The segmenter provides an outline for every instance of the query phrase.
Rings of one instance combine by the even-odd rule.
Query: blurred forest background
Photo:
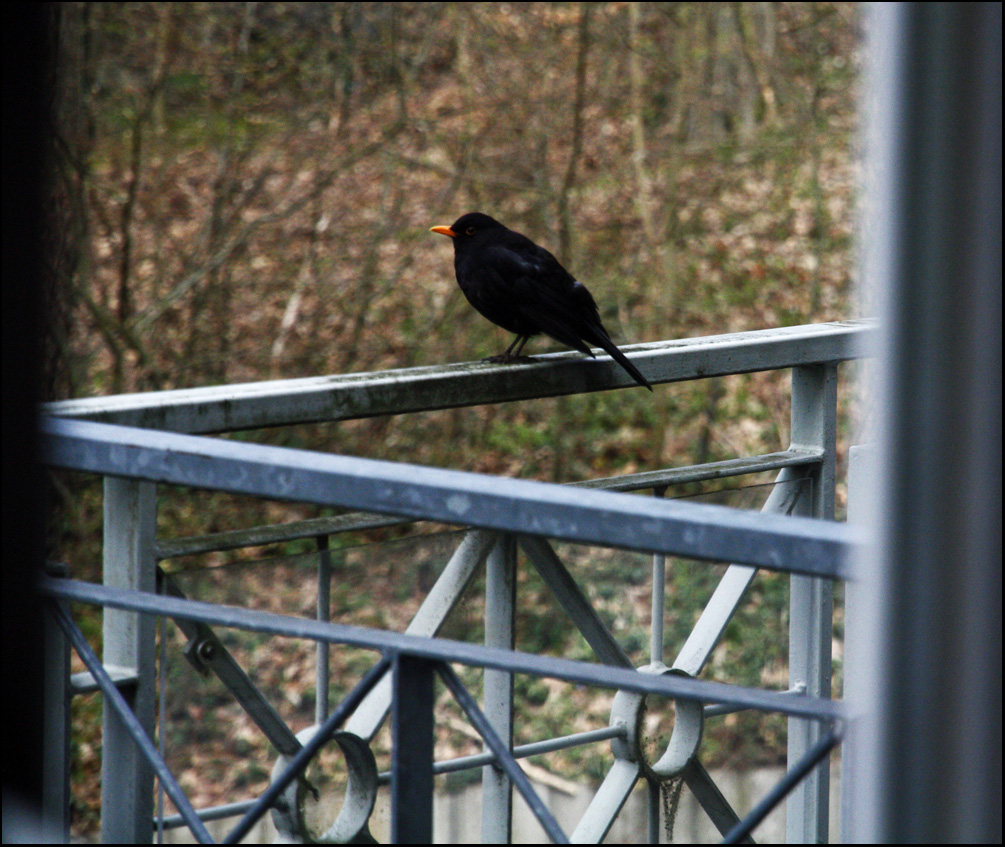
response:
[[[510,338],[471,309],[455,285],[450,244],[427,230],[471,210],[485,211],[547,247],[593,290],[610,333],[621,344],[853,318],[852,277],[857,175],[856,130],[860,11],[853,3],[75,3],[53,4],[56,50],[46,394],[51,399],[387,369],[479,359],[502,350]],[[240,435],[273,443],[562,482],[784,449],[788,442],[788,375],[780,372],[602,394]],[[786,586],[767,577],[753,595],[746,636],[731,626],[709,676],[785,688]],[[67,474],[54,474],[53,553],[84,578],[100,578],[100,484]],[[160,505],[161,533],[190,534],[316,516],[318,509],[189,492],[163,494]],[[431,578],[411,548],[414,576],[393,570],[396,556],[359,557],[359,586],[339,619],[399,627]],[[641,661],[648,623],[645,564],[612,562],[605,556],[582,557],[595,598]],[[208,786],[188,759],[173,762],[200,802],[222,802],[263,786],[270,764],[263,744],[235,712],[221,720],[219,747],[238,745],[251,770],[222,766]],[[784,720],[736,714],[707,729],[706,764],[775,762],[784,756]],[[78,827],[93,826],[99,744],[98,703],[75,706]],[[547,591],[525,577],[520,647],[578,656],[566,628],[548,627]],[[606,724],[605,708],[530,682],[523,692],[540,711],[529,738],[587,714]],[[290,695],[290,669],[301,666],[287,656],[281,668],[265,659],[255,673],[274,682],[297,730],[311,722],[313,691]],[[244,566],[241,603],[258,587],[275,609],[277,571],[231,558],[188,565],[191,574]],[[679,566],[670,593],[702,597],[709,568]],[[173,709],[203,724],[213,698],[180,697]],[[354,538],[357,544],[419,545],[387,532]],[[690,610],[667,633],[668,653],[692,619]],[[280,568],[294,569],[303,549],[282,549]],[[401,612],[386,612],[380,592],[393,590]],[[602,777],[604,757],[582,765],[588,777]],[[561,348],[542,337],[527,352]],[[842,452],[848,441],[848,418],[842,418]],[[472,637],[460,624],[452,637]]]

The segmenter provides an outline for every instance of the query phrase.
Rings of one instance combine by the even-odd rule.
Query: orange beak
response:
[[[458,237],[456,233],[448,226],[435,226],[430,229],[431,233],[432,232],[448,236],[452,238]]]

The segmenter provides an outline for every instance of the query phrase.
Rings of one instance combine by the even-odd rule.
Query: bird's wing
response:
[[[482,272],[492,275],[494,284],[489,287],[495,297],[507,301],[499,306],[513,311],[518,322],[581,352],[592,355],[584,337],[591,341],[590,325],[599,325],[596,305],[588,290],[571,276],[552,254],[530,242],[515,245],[497,244],[487,246],[482,256]]]
[[[583,303],[578,303],[567,294],[558,294],[547,286],[537,285],[534,290],[534,296],[527,298],[521,306],[526,319],[536,324],[539,331],[564,344],[585,354],[594,356],[587,341],[593,341],[592,326],[598,321],[595,316],[591,318],[590,312],[583,308]]]
[[[508,242],[498,242],[486,245],[479,257],[476,283],[464,289],[470,301],[489,319],[519,335],[543,333],[567,346],[594,357],[590,344],[601,347],[610,355],[640,384],[652,391],[652,386],[614,343],[603,326],[595,300],[584,285],[571,276],[552,254],[520,236]]]

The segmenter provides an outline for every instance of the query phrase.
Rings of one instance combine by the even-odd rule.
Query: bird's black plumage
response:
[[[590,356],[594,355],[589,345],[601,347],[638,383],[652,391],[650,383],[616,346],[601,323],[596,302],[585,286],[571,275],[549,251],[485,214],[468,212],[448,227],[433,227],[432,231],[452,237],[455,253],[454,260],[457,282],[468,300],[482,316],[518,336],[505,353],[491,360],[505,362],[516,360],[528,338],[541,333]]]

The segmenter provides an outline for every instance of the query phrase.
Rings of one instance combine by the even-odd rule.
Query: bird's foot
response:
[[[490,363],[503,364],[526,363],[534,363],[538,360],[530,356],[516,355],[509,355],[504,353],[486,358],[484,361]]]

